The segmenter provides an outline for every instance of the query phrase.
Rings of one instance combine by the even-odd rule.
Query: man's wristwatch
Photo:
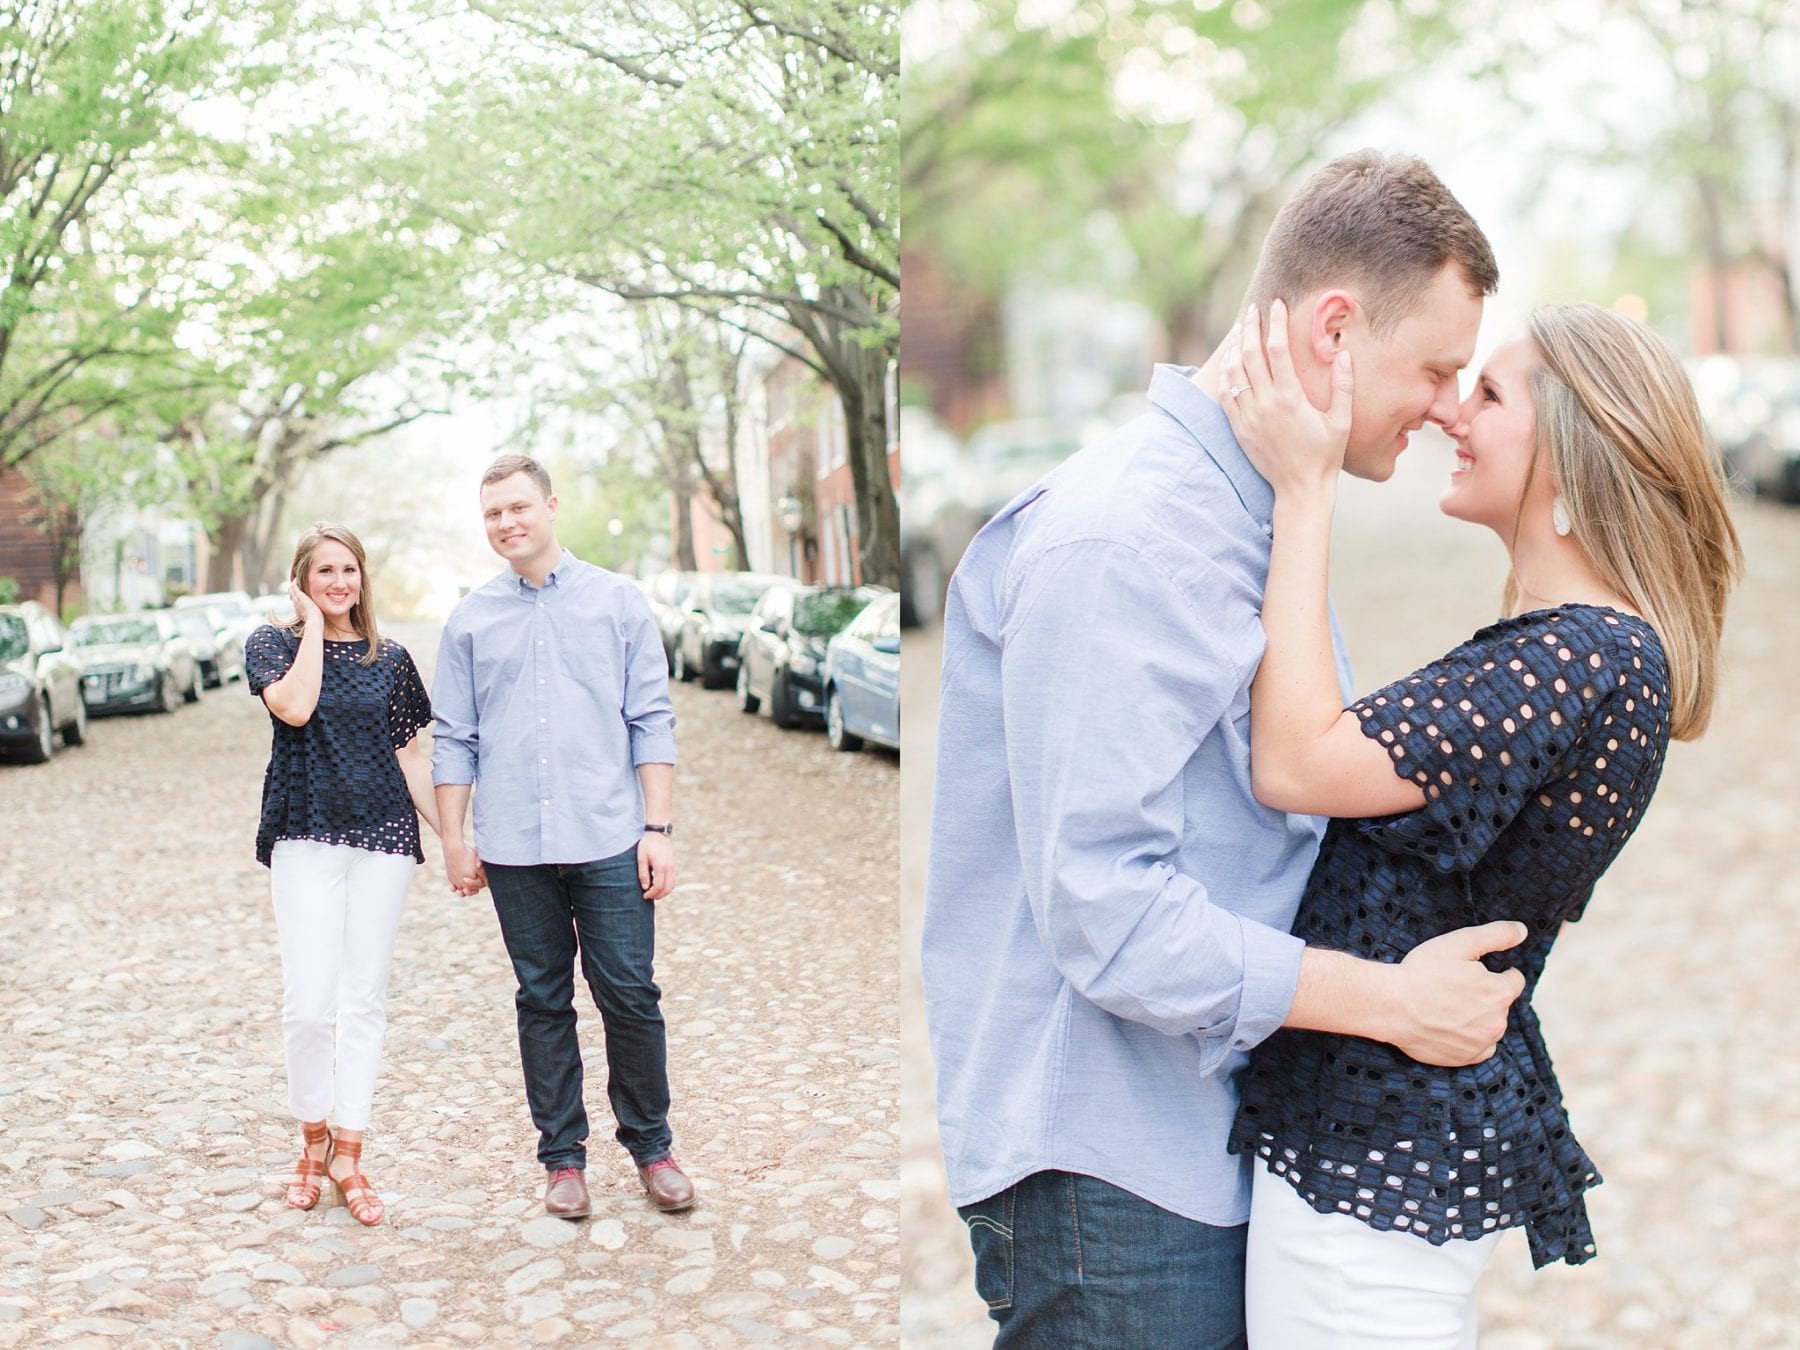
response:
[[[673,828],[672,824],[650,824],[646,823],[643,828],[645,832],[656,832],[672,839],[673,833]]]

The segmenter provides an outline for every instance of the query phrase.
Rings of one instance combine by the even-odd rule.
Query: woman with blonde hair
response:
[[[297,616],[290,623],[262,626],[246,642],[247,683],[270,712],[274,735],[256,844],[257,859],[270,868],[284,979],[283,1024],[291,1108],[301,1124],[304,1148],[286,1199],[293,1208],[312,1209],[328,1175],[353,1217],[367,1226],[380,1222],[385,1207],[360,1166],[363,1136],[369,1122],[385,1024],[385,998],[392,953],[413,867],[423,862],[417,816],[438,829],[429,762],[416,737],[431,719],[428,697],[413,660],[401,644],[379,636],[363,546],[352,531],[320,522],[303,531],[296,548],[288,588]]]
[[[1488,363],[1448,429],[1457,457],[1441,510],[1497,532],[1512,559],[1502,617],[1442,658],[1344,708],[1332,657],[1327,596],[1328,541],[1354,386],[1347,355],[1337,359],[1328,409],[1307,399],[1289,352],[1285,309],[1274,302],[1265,345],[1254,308],[1226,344],[1219,392],[1241,445],[1275,490],[1272,549],[1262,618],[1268,646],[1251,691],[1251,773],[1257,798],[1276,811],[1332,816],[1293,929],[1309,946],[1392,963],[1446,931],[1503,919],[1521,923],[1521,944],[1488,962],[1518,972],[1522,988],[1492,1055],[1463,1069],[1427,1066],[1378,1041],[1305,1030],[1280,1030],[1253,1052],[1230,1148],[1256,1158],[1246,1274],[1247,1329],[1254,1350],[1382,1345],[1473,1347],[1476,1281],[1504,1229],[1525,1228],[1534,1264],[1585,1262],[1596,1253],[1582,1196],[1600,1174],[1573,1135],[1530,999],[1559,930],[1582,913],[1599,878],[1640,822],[1661,774],[1667,741],[1701,735],[1716,697],[1724,603],[1742,565],[1719,465],[1685,374],[1667,346],[1643,325],[1593,305],[1545,306]]]

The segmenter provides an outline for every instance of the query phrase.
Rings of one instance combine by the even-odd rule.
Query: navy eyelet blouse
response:
[[[1582,1194],[1601,1178],[1573,1134],[1530,1000],[1562,923],[1580,917],[1596,882],[1634,830],[1657,784],[1669,738],[1669,682],[1660,640],[1644,620],[1606,608],[1574,605],[1517,616],[1484,629],[1439,661],[1352,705],[1366,735],[1389,747],[1395,771],[1425,788],[1427,804],[1402,815],[1330,823],[1293,928],[1310,945],[1396,963],[1420,942],[1457,928],[1510,918],[1529,925],[1523,946],[1485,958],[1492,969],[1519,968],[1527,982],[1493,1058],[1459,1070],[1422,1065],[1386,1044],[1346,1035],[1280,1030],[1253,1052],[1229,1148],[1258,1157],[1320,1212],[1348,1214],[1378,1229],[1409,1232],[1437,1244],[1524,1226],[1535,1265],[1585,1262],[1596,1253]]]
[[[408,854],[423,863],[416,810],[394,753],[432,721],[429,699],[412,657],[401,644],[383,638],[378,659],[365,667],[366,640],[324,642],[319,700],[311,719],[297,728],[270,714],[273,730],[271,758],[265,774],[261,817],[256,838],[256,858],[267,867],[276,840],[300,839],[347,845],[381,853]],[[299,650],[299,636],[285,628],[265,624],[246,643],[246,674],[250,692],[257,696],[286,674]]]

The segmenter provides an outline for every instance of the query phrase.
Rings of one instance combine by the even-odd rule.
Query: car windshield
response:
[[[795,601],[793,628],[806,636],[829,637],[839,632],[865,608],[871,598],[868,593],[856,590],[844,590],[817,593],[800,597]]]
[[[160,640],[159,631],[154,621],[140,618],[117,618],[92,621],[78,621],[73,630],[75,646],[86,647],[120,644],[128,645],[153,644]]]
[[[0,615],[0,661],[12,661],[26,654],[29,644],[27,628],[23,620],[13,615]]]
[[[753,610],[767,587],[761,584],[745,582],[728,582],[715,584],[712,589],[710,599],[711,608],[720,614],[747,615]]]
[[[209,618],[204,611],[191,610],[177,611],[174,616],[177,625],[185,636],[203,638],[210,641],[215,636],[215,631]]]

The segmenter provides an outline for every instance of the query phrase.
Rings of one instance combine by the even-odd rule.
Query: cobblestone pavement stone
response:
[[[730,695],[679,685],[678,891],[663,902],[658,970],[669,1028],[677,1149],[701,1192],[694,1211],[665,1217],[648,1207],[626,1155],[611,1143],[598,1016],[578,993],[589,1073],[591,1221],[547,1218],[512,1026],[512,975],[486,895],[460,902],[446,888],[434,840],[415,879],[393,969],[386,1050],[365,1163],[389,1207],[385,1224],[364,1230],[328,1199],[310,1214],[287,1210],[281,1195],[298,1143],[287,1109],[279,1027],[280,969],[266,875],[251,852],[269,729],[260,705],[235,685],[171,716],[95,721],[88,746],[58,753],[49,766],[0,770],[0,1345],[273,1346],[892,1344],[897,1337],[898,1020],[894,960],[898,760],[890,756],[833,754],[818,733],[784,732],[740,715]],[[396,629],[427,666],[435,629]]]
[[[1589,1199],[1600,1256],[1586,1265],[1533,1272],[1521,1233],[1507,1236],[1482,1285],[1483,1350],[1601,1350],[1615,1346],[1707,1350],[1800,1346],[1800,1283],[1793,1271],[1800,1240],[1800,1063],[1794,990],[1800,970],[1800,875],[1793,858],[1800,813],[1800,724],[1791,711],[1800,677],[1800,511],[1744,501],[1735,510],[1749,565],[1727,622],[1726,686],[1706,738],[1672,748],[1660,791],[1641,829],[1601,884],[1587,916],[1560,941],[1536,1000],[1577,1131],[1607,1180]],[[1421,440],[1391,485],[1347,484],[1340,507],[1334,594],[1363,688],[1373,688],[1450,648],[1495,613],[1505,557],[1492,537],[1437,515],[1445,461]],[[973,1292],[966,1238],[944,1195],[916,965],[932,765],[937,634],[912,634],[905,667],[908,724],[902,802],[903,1153],[902,1158],[903,1342],[946,1350],[990,1344],[993,1330]]]

